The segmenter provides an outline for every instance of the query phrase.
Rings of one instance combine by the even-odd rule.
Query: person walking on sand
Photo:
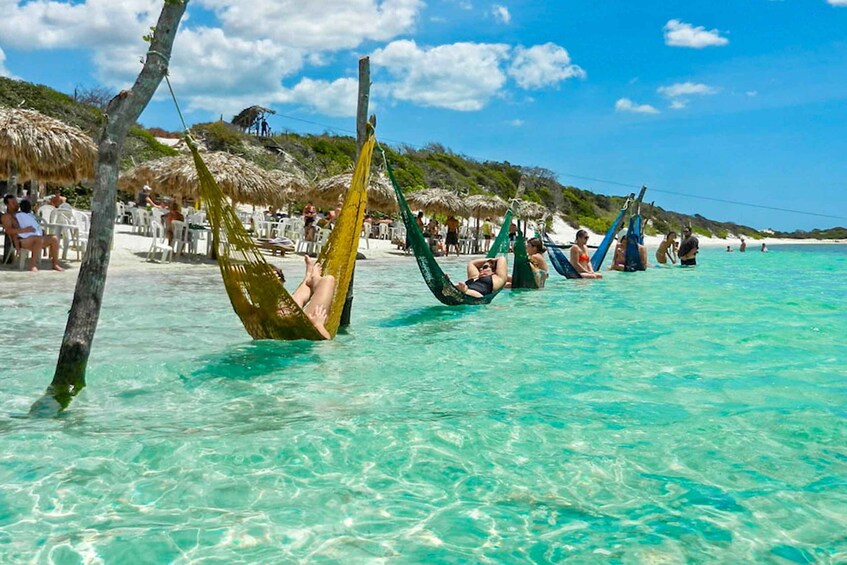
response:
[[[447,231],[445,244],[446,250],[445,254],[449,256],[451,247],[455,247],[456,255],[458,257],[460,253],[459,242],[459,221],[452,215],[450,215],[446,222]]]
[[[683,230],[683,239],[678,252],[681,266],[696,266],[696,256],[699,251],[699,241],[692,233],[691,227],[685,227]]]
[[[676,233],[671,230],[661,242],[656,252],[656,258],[658,262],[663,265],[667,263],[669,257],[672,263],[676,265],[678,244],[676,240]]]
[[[487,254],[490,248],[493,233],[493,227],[491,223],[490,218],[486,218],[481,227],[481,230],[484,241],[484,248],[483,252]]]

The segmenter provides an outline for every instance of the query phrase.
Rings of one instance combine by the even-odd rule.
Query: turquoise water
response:
[[[330,343],[251,342],[232,313],[215,270],[193,266],[168,274],[151,265],[111,276],[84,391],[60,419],[38,420],[23,417],[50,379],[72,292],[69,277],[4,273],[0,291],[0,322],[6,330],[0,381],[0,563],[167,563],[300,562],[597,563],[844,563],[847,557],[847,246],[786,247],[744,254],[705,249],[698,269],[656,268],[637,274],[611,273],[601,282],[552,279],[545,291],[505,292],[488,307],[448,309],[429,296],[410,259],[359,263],[353,330]],[[444,261],[456,278],[463,271],[458,261]],[[37,293],[20,283],[36,280]]]

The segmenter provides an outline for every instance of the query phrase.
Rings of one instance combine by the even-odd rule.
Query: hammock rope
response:
[[[516,238],[513,251],[514,253],[511,286],[512,289],[524,288],[529,289],[538,289],[539,287],[529,259],[526,247],[526,240],[521,230],[519,228]]]
[[[212,239],[223,281],[234,310],[241,320],[248,333],[255,339],[295,340],[299,339],[318,340],[324,339],[304,312],[282,285],[274,267],[267,262],[249,235],[204,162],[193,140],[187,138],[198,173],[200,195],[207,212]],[[334,337],[337,332],[357,253],[359,235],[367,203],[367,192],[372,154],[375,143],[373,129],[368,127],[368,136],[355,167],[352,181],[335,225],[317,260],[322,268],[323,276],[332,275],[336,281],[335,291],[325,324],[327,331]]]
[[[500,291],[497,291],[481,297],[473,297],[465,294],[457,288],[436,261],[431,249],[418,225],[401,189],[398,184],[392,168],[386,157],[384,149],[380,148],[386,171],[394,189],[402,219],[407,233],[407,239],[411,247],[424,280],[435,298],[447,306],[489,304]],[[504,222],[486,257],[493,258],[508,251],[508,231],[512,216],[512,211],[508,210],[504,218]]]

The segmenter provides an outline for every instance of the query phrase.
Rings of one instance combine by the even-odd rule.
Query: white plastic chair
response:
[[[170,229],[172,232],[172,239],[170,243],[175,256],[181,256],[184,250],[188,247],[188,252],[191,253],[191,245],[188,232],[188,224],[183,221],[174,220],[170,224]]]
[[[43,204],[38,210],[38,216],[43,220],[49,222],[52,213],[56,208],[49,204]]]
[[[388,224],[384,223],[380,223],[378,226],[378,235],[379,239],[389,239],[389,228]]]
[[[171,246],[168,244],[164,228],[161,222],[153,220],[150,224],[153,236],[153,241],[146,257],[146,261],[155,261],[155,257],[157,253],[161,253],[161,260],[158,262],[163,262],[170,261],[173,250]]]

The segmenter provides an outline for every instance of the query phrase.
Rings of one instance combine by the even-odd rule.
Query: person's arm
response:
[[[492,276],[493,288],[494,291],[501,289],[506,283],[508,278],[507,263],[506,258],[496,258],[497,262],[495,272]]]
[[[2,224],[5,232],[11,237],[15,237],[22,233],[34,232],[36,229],[32,227],[20,228],[15,225],[17,223],[12,220],[11,214],[4,214],[2,220]]]

